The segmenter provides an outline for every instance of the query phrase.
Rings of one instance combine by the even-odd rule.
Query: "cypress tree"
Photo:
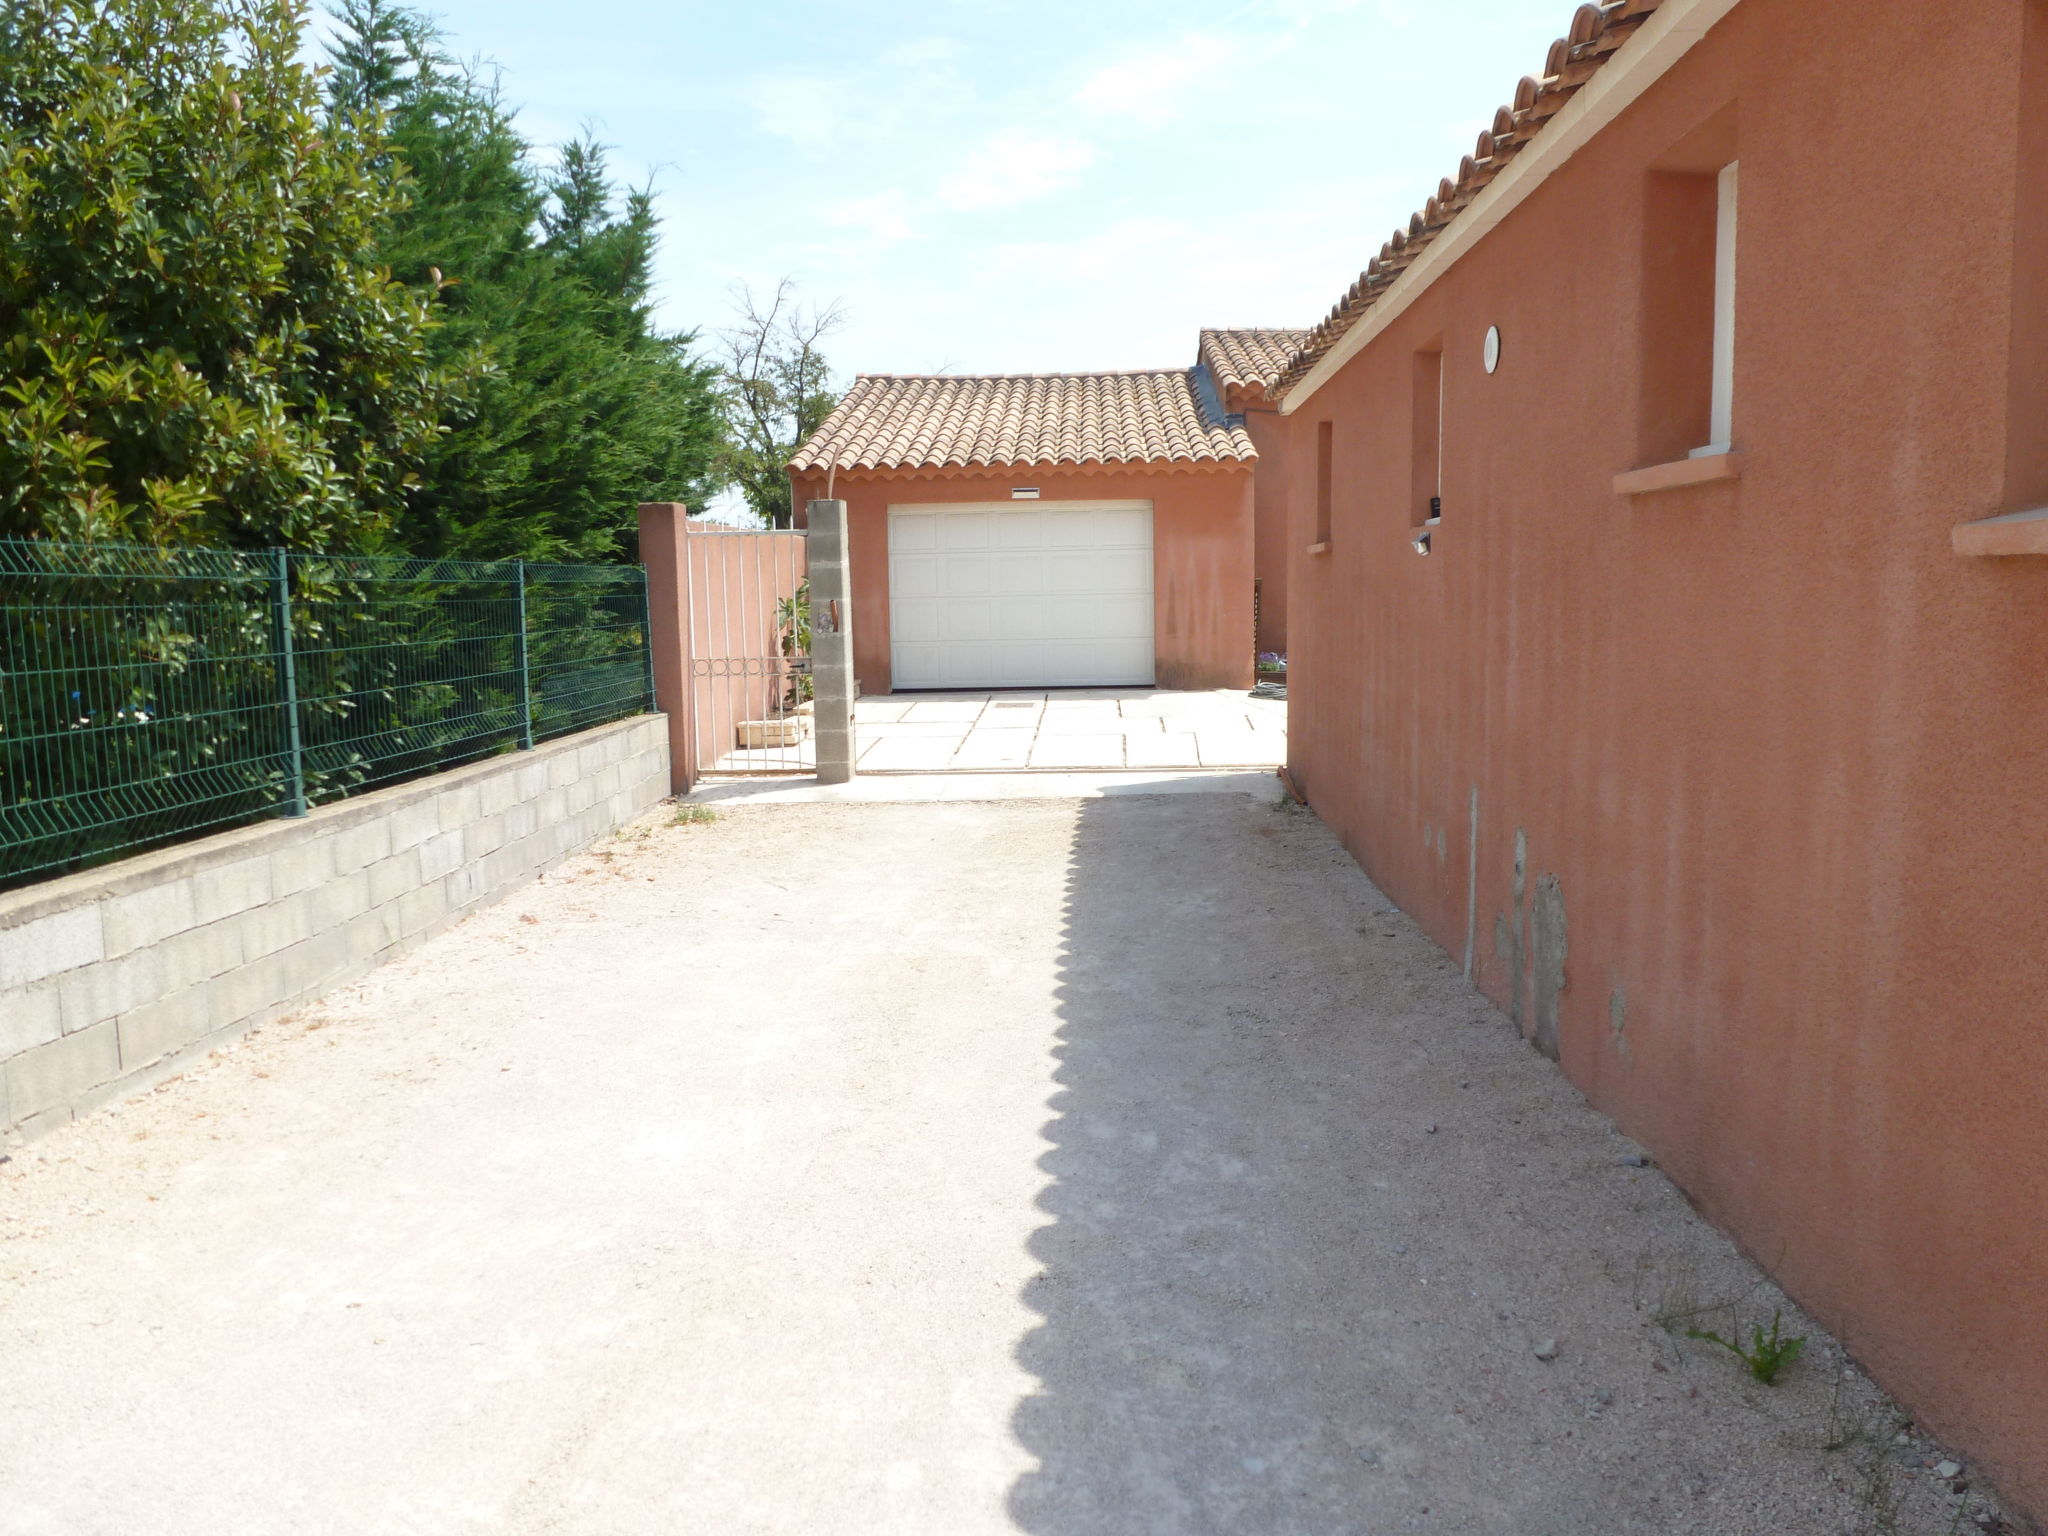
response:
[[[418,553],[601,561],[633,554],[635,506],[642,500],[703,501],[714,488],[720,425],[716,370],[693,357],[693,333],[662,333],[652,322],[649,297],[658,223],[648,190],[618,190],[599,145],[586,137],[565,146],[549,166],[521,134],[494,81],[452,61],[431,22],[415,11],[376,0],[345,0],[329,86],[331,111],[339,122],[375,122],[390,153],[389,173],[407,187],[407,205],[387,220],[377,252],[400,279],[437,291],[440,325],[428,342],[440,366],[475,378],[444,436],[429,449],[398,537]]]

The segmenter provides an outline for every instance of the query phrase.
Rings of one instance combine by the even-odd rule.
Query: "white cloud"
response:
[[[1237,50],[1222,38],[1204,34],[1191,34],[1169,47],[1139,54],[1094,71],[1073,95],[1076,104],[1101,115],[1126,117],[1153,124],[1168,121],[1185,109],[1190,92],[1232,59]]]
[[[1385,25],[1399,28],[1409,26],[1419,19],[1416,0],[1268,0],[1273,14],[1291,23],[1308,24],[1346,15],[1364,9]]]
[[[998,134],[971,152],[958,169],[940,183],[937,195],[941,204],[960,211],[1007,207],[1049,195],[1075,183],[1097,157],[1093,145],[1069,136],[1037,134],[1017,131]]]
[[[901,189],[891,189],[869,196],[840,199],[826,204],[822,211],[826,221],[836,227],[850,229],[864,236],[869,245],[879,247],[897,244],[911,237],[914,231],[908,217],[908,198]]]
[[[928,36],[908,40],[887,49],[882,58],[892,69],[911,70],[934,65],[951,66],[965,56],[968,50],[956,39],[939,36]]]
[[[843,119],[841,102],[846,93],[844,83],[817,76],[788,74],[755,77],[744,85],[745,96],[763,130],[809,152],[828,148],[839,136]]]
[[[1063,240],[1042,240],[1001,244],[992,249],[986,273],[997,281],[1030,276],[1041,282],[1095,283],[1111,280],[1132,285],[1126,292],[1146,290],[1179,265],[1178,256],[1187,248],[1196,231],[1182,219],[1136,216],[1094,232]]]

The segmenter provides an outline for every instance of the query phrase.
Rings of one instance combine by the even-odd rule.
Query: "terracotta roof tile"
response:
[[[1465,157],[1455,180],[1444,178],[1435,194],[1387,244],[1322,322],[1311,330],[1269,394],[1282,399],[1367,312],[1394,280],[1586,83],[1659,6],[1663,0],[1608,0],[1578,6],[1567,36],[1552,44],[1541,77],[1525,77],[1518,85],[1512,105],[1500,107],[1489,130],[1480,133],[1474,153]]]
[[[1198,381],[1199,369],[1076,374],[1010,375],[860,375],[816,433],[796,450],[788,466],[793,470],[938,469],[1016,464],[1077,465],[1148,462],[1223,463],[1254,460],[1257,454],[1242,427],[1228,423]]]
[[[1201,332],[1199,356],[1228,404],[1263,403],[1310,332],[1303,329],[1206,329]]]

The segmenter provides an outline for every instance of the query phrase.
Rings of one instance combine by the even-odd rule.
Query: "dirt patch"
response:
[[[1969,1469],[1931,1445],[1460,977],[1458,967],[1383,900],[1309,814],[1226,794],[985,804],[734,805],[681,824],[671,808],[320,1007],[266,1029],[156,1092],[37,1143],[0,1168],[0,1531],[784,1532],[1277,1533],[1940,1533],[1999,1528]],[[1776,1316],[1808,1346],[1772,1388],[1687,1331],[1746,1329]]]

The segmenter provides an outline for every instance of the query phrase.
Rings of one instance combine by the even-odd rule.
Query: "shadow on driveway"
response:
[[[1650,1316],[1673,1283],[1743,1293],[1759,1279],[1659,1176],[1623,1161],[1633,1151],[1376,891],[1306,812],[1204,798],[1096,800],[1081,807],[1068,886],[1053,1143],[1026,1301],[1041,1319],[1018,1353],[1041,1387],[1015,1411],[1013,1433],[1041,1464],[1011,1487],[1010,1517],[1032,1535],[1435,1533],[1839,1532],[1858,1516],[1854,1495],[1828,1480],[1843,1464],[1820,1451],[1833,1349],[1816,1347],[1807,1377],[1771,1393],[1743,1389],[1722,1362],[1684,1353]]]

